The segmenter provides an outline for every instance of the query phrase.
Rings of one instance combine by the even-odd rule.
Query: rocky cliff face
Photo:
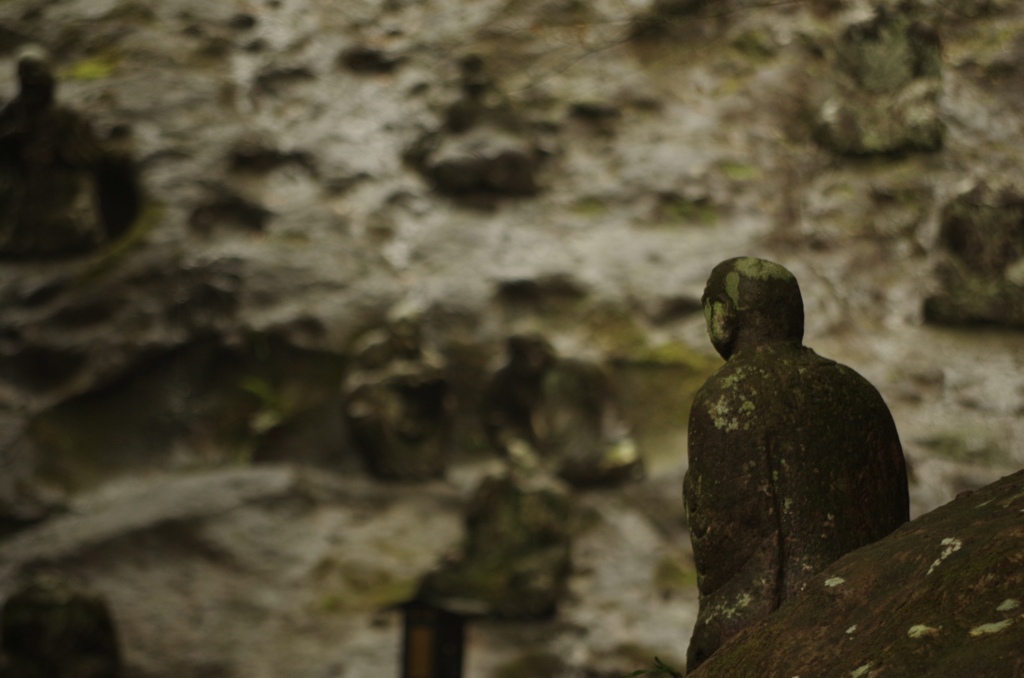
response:
[[[0,504],[5,533],[42,523],[12,540],[34,539],[92,514],[106,495],[127,515],[145,515],[151,492],[129,491],[140,474],[161,486],[166,472],[216,484],[232,473],[263,479],[261,462],[293,463],[370,487],[386,508],[351,509],[353,490],[238,503],[229,513],[252,527],[252,553],[268,548],[278,556],[227,557],[193,535],[221,519],[195,517],[122,530],[116,546],[6,561],[12,572],[69,559],[114,602],[114,618],[131,622],[123,657],[131,675],[159,676],[205,669],[212,675],[281,675],[329,675],[397,662],[396,614],[371,612],[409,593],[401,586],[369,606],[336,592],[423,575],[457,539],[458,515],[492,461],[474,407],[508,333],[540,330],[561,354],[607,363],[649,475],[641,484],[580,494],[581,527],[572,544],[574,568],[556,618],[539,626],[481,621],[470,647],[470,676],[508,675],[537,666],[630,671],[634,655],[682,656],[693,615],[692,577],[679,497],[689,396],[716,363],[705,337],[698,298],[710,268],[722,258],[749,254],[778,260],[797,275],[807,300],[808,344],[864,373],[888,399],[911,464],[914,511],[919,514],[1024,463],[1012,440],[1024,434],[1024,394],[1016,378],[1024,361],[1019,335],[1024,234],[1015,175],[1021,151],[1022,9],[1009,0],[766,3],[665,0],[566,2],[519,0],[311,3],[292,0],[139,3],[128,0],[0,1],[0,96],[15,96],[14,53],[29,41],[49,47],[59,72],[58,100],[92,119],[99,137],[135,158],[144,195],[141,214],[131,228],[84,255],[40,257],[8,252],[0,265]],[[447,484],[421,490],[371,483],[342,416],[344,383],[363,338],[398,318],[415,318],[427,342],[450,369],[455,416]],[[357,527],[389,516],[403,535],[430,527],[448,535],[395,557]],[[350,535],[360,556],[342,548],[324,567],[303,557],[308,542],[267,545],[256,534],[285,538],[293,531]],[[422,500],[446,527],[402,522]],[[249,612],[266,621],[267,644],[243,630]],[[212,584],[181,599],[174,590],[181,578]],[[286,600],[284,581],[297,582],[309,604]]]

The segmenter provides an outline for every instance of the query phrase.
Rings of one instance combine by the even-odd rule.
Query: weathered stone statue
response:
[[[802,299],[796,278],[783,266],[757,258],[737,258],[720,263],[712,272],[702,298],[711,343],[728,362],[707,381],[695,397],[689,421],[689,467],[684,482],[684,496],[698,577],[699,613],[687,657],[688,670],[694,669],[735,633],[768,614],[799,592],[812,575],[848,552],[882,538],[908,519],[909,504],[905,462],[892,416],[876,389],[850,368],[821,357],[802,344],[804,320]]]
[[[7,254],[27,254],[89,249],[102,242],[106,237],[99,219],[94,169],[100,157],[99,143],[89,123],[70,110],[56,105],[54,99],[55,81],[48,57],[41,50],[31,49],[20,54],[17,70],[21,92],[0,113],[0,250]]]
[[[126,230],[139,210],[139,191],[131,161],[120,154],[108,152],[87,119],[55,101],[56,80],[49,57],[41,47],[29,46],[19,55],[17,69],[20,93],[0,111],[0,255],[21,256],[64,254],[88,251]]]
[[[449,381],[441,358],[425,347],[417,319],[412,316],[392,319],[384,328],[372,331],[360,338],[355,349],[355,364],[344,383],[346,419],[357,447],[372,474],[382,479],[405,480],[423,480],[441,477],[446,469],[452,409]]]
[[[536,175],[542,155],[529,125],[510,99],[501,92],[493,78],[487,72],[483,60],[477,56],[468,56],[461,63],[462,78],[461,97],[448,108],[443,127],[426,135],[409,150],[407,157],[441,193],[485,204],[488,200],[502,196],[529,196],[537,193]]]
[[[419,598],[430,602],[459,601],[486,614],[509,618],[543,618],[552,615],[565,592],[571,567],[571,495],[558,487],[544,483],[542,479],[524,480],[509,476],[486,478],[473,495],[466,517],[466,534],[460,555],[442,563],[422,580]]]
[[[598,364],[588,361],[558,357],[549,342],[539,335],[514,335],[507,340],[508,362],[493,375],[485,390],[482,411],[484,427],[492,447],[509,460],[515,470],[528,471],[538,467],[549,470],[575,486],[611,485],[635,479],[643,474],[642,460],[627,427],[621,417],[608,373]]]
[[[117,678],[121,673],[121,660],[116,631],[106,603],[101,597],[86,591],[59,574],[38,575],[34,581],[8,598],[0,610],[0,632],[3,636],[0,657],[0,675],[11,678]]]

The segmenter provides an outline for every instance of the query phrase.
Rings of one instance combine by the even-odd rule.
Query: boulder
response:
[[[962,494],[956,500],[904,525],[889,537],[851,553],[831,565],[810,581],[805,591],[765,619],[734,637],[691,675],[695,678],[750,676],[841,676],[889,678],[936,676],[982,676],[998,678],[1024,675],[1024,476],[1023,470],[976,491]]]

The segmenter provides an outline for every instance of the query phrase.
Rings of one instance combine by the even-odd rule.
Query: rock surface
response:
[[[1024,472],[1019,472],[957,499],[909,523],[881,541],[858,550],[837,561],[810,582],[806,591],[763,621],[735,637],[691,675],[695,678],[750,676],[875,676],[882,678],[970,675],[1010,678],[1024,673],[1024,519]]]
[[[572,540],[572,569],[556,617],[542,622],[478,621],[471,630],[468,676],[514,675],[516,667],[556,666],[549,674],[625,674],[658,656],[675,665],[696,613],[693,572],[679,499],[688,409],[694,391],[719,364],[707,346],[698,297],[713,261],[751,254],[779,261],[799,276],[808,305],[807,344],[855,369],[876,385],[891,408],[910,463],[912,512],[917,515],[1023,465],[1024,397],[1016,378],[1024,365],[1024,343],[997,317],[985,328],[931,323],[923,302],[944,293],[942,215],[970,186],[1010,181],[1024,152],[1024,62],[1020,46],[1024,7],[1012,0],[878,0],[935,32],[942,47],[941,88],[928,79],[922,110],[943,128],[941,149],[851,156],[828,148],[817,134],[816,113],[837,88],[836,49],[849,27],[872,24],[872,3],[651,0],[575,2],[480,0],[302,2],[298,0],[61,0],[0,1],[0,99],[15,96],[15,53],[29,41],[48,46],[57,69],[60,101],[90,119],[99,137],[130,146],[144,189],[139,219],[97,250],[63,258],[0,260],[0,551],[95,520],[111,494],[129,532],[100,549],[50,555],[106,595],[123,638],[129,676],[393,675],[399,625],[393,613],[349,600],[352,589],[379,590],[420,578],[461,541],[462,509],[493,463],[475,406],[510,334],[540,331],[564,357],[606,364],[648,477],[640,483],[573,493],[584,523]],[[425,334],[449,367],[454,409],[446,480],[369,490],[381,503],[360,504],[372,482],[345,421],[342,386],[355,370],[356,341],[408,308],[421,315]],[[135,528],[173,475],[218,497],[225,475],[275,473],[247,464],[298,464],[350,484],[313,508],[288,492],[163,529]],[[425,142],[426,158],[453,158],[460,169],[481,167],[468,151],[496,159],[484,197],[445,192],[412,156]],[[466,62],[478,56],[493,87],[466,130]],[[310,566],[302,552],[331,558],[320,574],[294,583]],[[402,565],[382,533],[414,544]],[[448,535],[420,544],[421,531]],[[330,551],[327,532],[347,545]]]

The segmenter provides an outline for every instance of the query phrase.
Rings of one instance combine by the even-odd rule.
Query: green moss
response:
[[[90,280],[100,278],[115,267],[129,252],[133,250],[141,243],[156,224],[160,222],[164,214],[164,207],[160,202],[148,201],[143,206],[133,225],[124,235],[108,244],[105,248],[101,249],[80,275],[79,283],[85,283]]]
[[[602,199],[593,197],[587,197],[579,200],[574,203],[571,208],[573,213],[583,216],[587,216],[591,217],[603,214],[608,211],[608,207]]]
[[[760,259],[752,258],[743,258],[736,261],[735,265],[735,269],[745,277],[757,280],[788,280],[792,278],[792,274],[783,267],[775,263]]]
[[[685,367],[701,373],[717,368],[719,361],[712,359],[705,354],[696,351],[687,344],[680,341],[671,341],[655,345],[645,344],[632,351],[628,357],[629,362],[639,364]]]
[[[774,39],[767,30],[753,30],[742,33],[730,43],[734,49],[749,60],[758,64],[766,62],[773,58],[777,52],[777,47]]]
[[[120,64],[123,58],[119,51],[111,49],[101,52],[91,57],[76,62],[61,70],[60,75],[62,79],[73,80],[95,80],[107,78],[113,74]]]
[[[360,563],[340,562],[333,558],[326,558],[313,569],[313,576],[319,583],[324,592],[315,604],[316,609],[322,612],[334,613],[355,610],[379,609],[399,604],[409,600],[414,596],[419,586],[419,579],[397,577],[387,570]]]
[[[744,182],[755,180],[763,177],[763,171],[758,167],[753,165],[737,162],[727,161],[719,164],[719,169],[725,177],[733,181]]]
[[[694,568],[684,566],[678,557],[665,556],[655,565],[654,582],[658,590],[666,593],[695,591],[697,582],[697,574]]]
[[[659,208],[659,213],[662,218],[670,222],[697,223],[707,226],[714,225],[719,219],[718,211],[705,199],[690,200],[679,196],[671,196],[663,198]]]

